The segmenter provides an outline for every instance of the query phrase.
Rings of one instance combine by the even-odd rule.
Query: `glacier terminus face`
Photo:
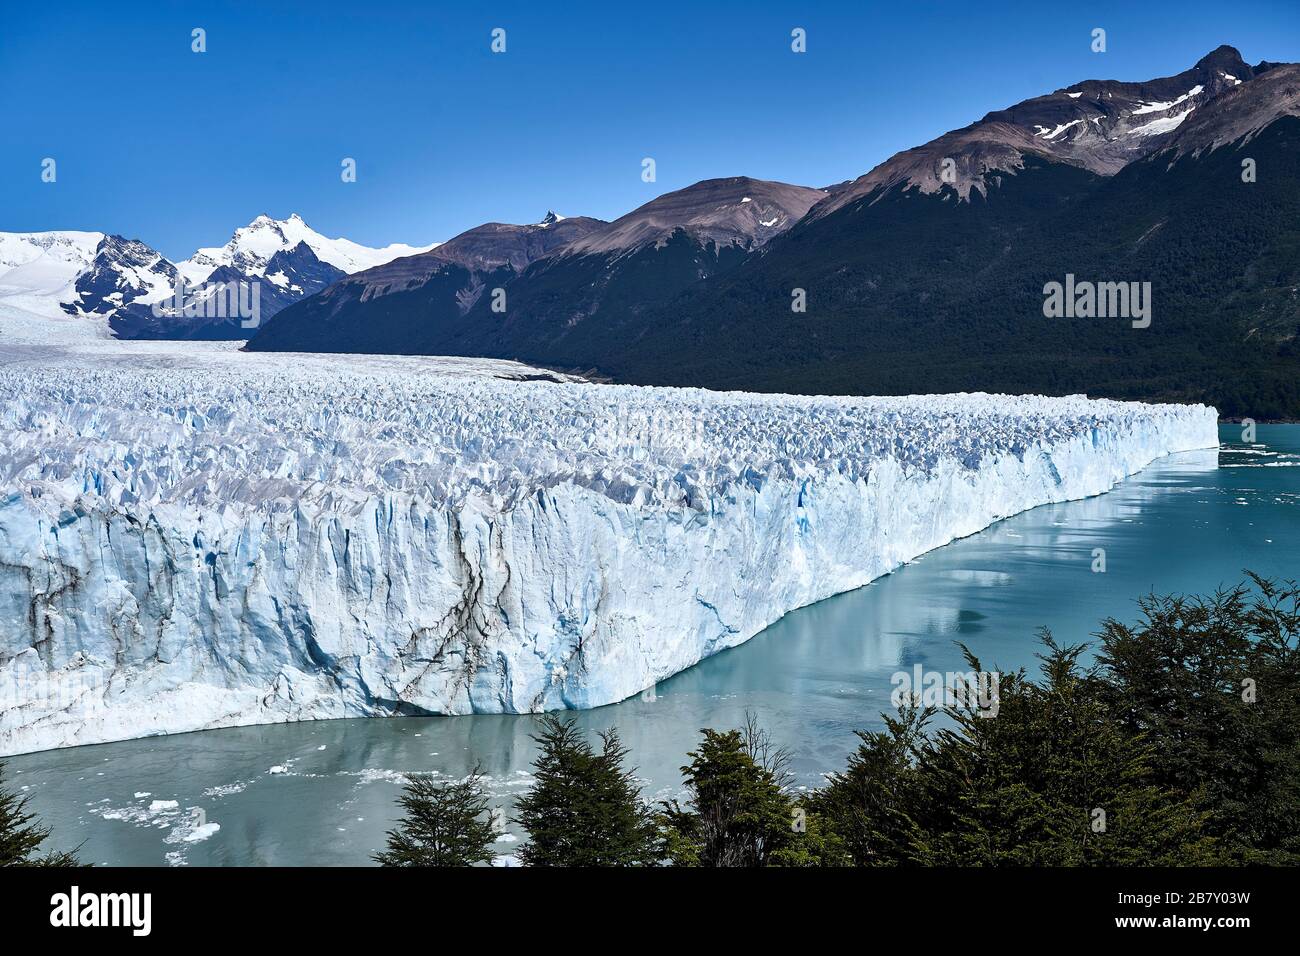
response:
[[[21,337],[22,314],[0,314],[0,754],[231,725],[367,715],[505,712],[592,707],[626,698],[720,650],[740,644],[793,609],[863,585],[927,551],[1035,505],[1096,495],[1165,453],[1216,446],[1216,411],[1207,407],[977,394],[875,398],[804,397],[588,384],[511,363],[482,360],[238,352],[230,343],[124,343],[90,337],[63,345]]]

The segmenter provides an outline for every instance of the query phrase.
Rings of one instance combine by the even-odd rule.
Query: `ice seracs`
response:
[[[940,545],[1036,504],[1098,494],[1162,454],[1217,444],[1214,409],[1058,398],[963,395],[891,398],[823,398],[524,381],[520,365],[479,360],[240,353],[230,344],[98,342],[63,348],[0,346],[0,754],[250,722],[404,713],[515,712],[600,705],[625,698],[761,630],[792,609],[859,586]],[[19,318],[0,307],[0,336]]]

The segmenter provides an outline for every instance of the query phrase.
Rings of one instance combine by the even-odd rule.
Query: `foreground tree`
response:
[[[1105,686],[1094,669],[1082,670],[1078,663],[1083,646],[1060,647],[1045,630],[1040,683],[1027,680],[1023,672],[1001,677],[995,718],[968,706],[953,710],[956,727],[937,732],[935,747],[920,750],[922,832],[912,841],[912,853],[919,862],[937,864],[1022,865],[1182,865],[1215,863],[1214,844],[1202,831],[1203,819],[1180,794],[1158,785],[1149,745],[1123,728],[1107,704]],[[967,653],[973,671],[982,671],[980,661]]]
[[[50,831],[36,823],[34,814],[27,812],[27,801],[4,787],[4,764],[0,762],[0,866],[77,866],[78,861],[73,853],[53,852],[40,855],[41,845],[48,839]]]
[[[932,714],[912,708],[888,723],[884,732],[865,735],[845,774],[837,775],[819,799],[859,865],[1185,865],[1217,862],[1215,841],[1204,833],[1205,815],[1181,794],[1159,784],[1150,746],[1123,726],[1111,710],[1107,688],[1096,672],[1078,666],[1083,647],[1060,647],[1045,631],[1041,684],[1028,680],[1023,672],[1000,675],[995,711],[964,701],[945,708],[951,725],[929,734],[924,726]],[[983,670],[979,661],[967,651],[968,664],[977,674]]]
[[[633,770],[624,769],[627,752],[613,728],[600,735],[601,747],[595,750],[580,734],[573,719],[562,720],[552,715],[543,715],[535,740],[541,751],[534,763],[536,784],[517,804],[517,822],[528,832],[529,840],[517,853],[521,862],[530,866],[636,866],[660,863],[663,856],[662,843],[655,817],[641,799]]]
[[[477,769],[464,780],[454,783],[437,783],[426,777],[416,777],[408,783],[398,800],[405,814],[398,826],[387,834],[387,849],[372,858],[384,866],[435,867],[462,867],[491,861],[494,855],[490,849],[498,836],[490,819],[489,801],[483,787],[480,773]]]
[[[742,729],[722,732],[704,728],[698,749],[688,754],[692,763],[682,768],[689,797],[685,808],[675,800],[664,804],[661,819],[666,832],[669,855],[675,864],[713,867],[824,866],[847,865],[850,861],[842,840],[826,826],[814,806],[797,804],[789,792],[788,752],[773,746],[769,736],[758,727],[752,714]]]
[[[850,757],[845,771],[830,775],[829,785],[811,796],[810,801],[830,823],[843,842],[844,848],[856,865],[896,865],[909,862],[909,850],[920,833],[914,815],[919,797],[919,776],[914,769],[920,750],[926,743],[926,728],[936,711],[910,703],[901,708],[897,716],[883,715],[885,730],[872,732],[858,731],[860,745]]]
[[[1300,864],[1300,589],[1293,581],[1280,585],[1250,573],[1250,583],[1205,598],[1149,597],[1139,602],[1141,618],[1135,627],[1110,619],[1103,624],[1101,660],[1107,680],[1107,705],[1129,732],[1142,735],[1151,747],[1153,776],[1160,785],[1186,795],[1208,818],[1205,829],[1220,839],[1226,855],[1234,862],[1286,865]]]

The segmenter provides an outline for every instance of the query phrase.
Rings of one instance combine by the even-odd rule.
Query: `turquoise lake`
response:
[[[1259,425],[1254,444],[1243,444],[1241,425],[1224,426],[1221,450],[1170,455],[1097,498],[1033,509],[929,554],[862,589],[793,612],[744,645],[708,659],[638,698],[574,716],[590,732],[617,725],[650,798],[676,795],[686,751],[694,747],[700,727],[736,727],[751,710],[779,743],[792,750],[799,785],[816,787],[825,772],[840,769],[856,742],[854,730],[878,727],[898,670],[966,670],[955,642],[965,642],[990,669],[1034,668],[1038,629],[1048,627],[1060,642],[1088,642],[1106,616],[1134,620],[1138,596],[1154,592],[1202,593],[1242,581],[1244,568],[1272,577],[1300,577],[1300,425]],[[8,758],[7,783],[26,794],[59,848],[79,846],[83,861],[119,865],[327,865],[367,863],[393,822],[402,773],[416,771],[459,777],[479,763],[507,816],[512,798],[528,787],[534,722],[529,716],[489,716],[335,721],[230,729],[85,747]],[[511,833],[496,846],[504,858],[518,846]],[[1106,572],[1092,571],[1097,547],[1105,550]]]

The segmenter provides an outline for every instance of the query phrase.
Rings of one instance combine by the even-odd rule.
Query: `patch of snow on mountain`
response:
[[[421,713],[519,712],[596,706],[628,697],[722,649],[740,644],[790,610],[860,586],[929,550],[1035,505],[1102,493],[1161,454],[1216,445],[1216,413],[1205,407],[975,394],[884,398],[807,397],[526,381],[527,367],[483,360],[241,353],[232,344],[87,342],[59,349],[7,343],[9,313],[0,311],[0,754],[210,727],[316,718]]]
[[[1048,133],[1047,127],[1042,126],[1036,127],[1039,131],[1036,135],[1048,140],[1052,140],[1067,130],[1074,126],[1084,122],[1084,119],[1076,119],[1057,126]]]
[[[1147,103],[1132,111],[1134,116],[1155,112],[1162,112],[1180,104],[1192,97],[1200,94],[1204,89],[1203,85],[1198,85],[1171,101]]]
[[[1177,128],[1195,108],[1193,107],[1172,117],[1164,117],[1130,130],[1127,135],[1145,136],[1163,134]]]

